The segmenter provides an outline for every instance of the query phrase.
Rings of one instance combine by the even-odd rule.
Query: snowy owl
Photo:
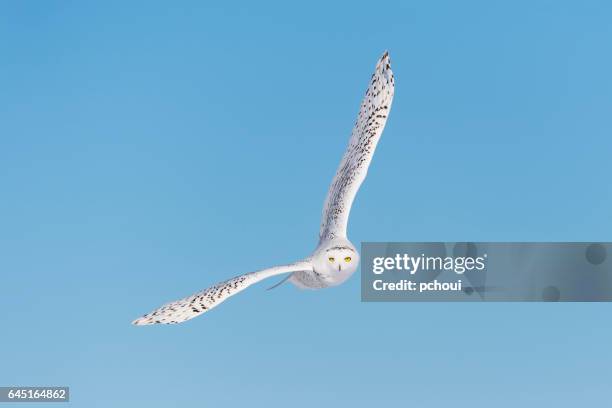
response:
[[[365,178],[376,147],[385,126],[394,95],[394,78],[390,65],[389,55],[386,51],[377,64],[362,102],[358,116],[347,148],[331,184],[324,204],[318,245],[311,255],[297,262],[244,274],[215,285],[191,296],[165,305],[133,321],[133,325],[172,324],[184,322],[210,310],[237,293],[264,279],[283,274],[289,275],[278,284],[287,280],[300,288],[311,289],[319,289],[338,285],[344,282],[358,269],[359,255],[356,248],[347,238],[347,227],[350,210],[357,192]]]

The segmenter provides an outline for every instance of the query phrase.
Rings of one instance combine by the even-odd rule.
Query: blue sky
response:
[[[268,293],[259,284],[205,316],[179,326],[136,328],[129,321],[152,308],[237,274],[300,258],[315,247],[323,199],[347,142],[361,98],[378,56],[389,49],[397,82],[395,103],[368,177],[354,204],[349,230],[351,241],[610,241],[612,118],[612,57],[610,53],[612,6],[606,1],[426,1],[349,3],[311,2],[300,4],[259,2],[207,5],[202,2],[4,2],[0,7],[0,385],[70,385],[73,407],[257,406],[364,406],[402,404],[425,407],[595,406],[609,400],[612,329],[609,304],[361,304],[358,277],[335,289],[306,293],[287,285]]]

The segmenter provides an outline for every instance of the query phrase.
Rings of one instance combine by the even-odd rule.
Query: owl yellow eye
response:
[[[329,262],[333,262],[332,263],[336,260],[335,259],[334,257],[330,257],[328,258]]]
[[[351,257],[345,257],[344,259],[345,263],[346,261],[347,263],[351,261]]]

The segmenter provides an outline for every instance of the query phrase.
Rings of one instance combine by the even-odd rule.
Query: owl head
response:
[[[313,260],[315,271],[325,276],[326,280],[333,285],[342,283],[356,271],[359,264],[359,254],[351,243],[347,242],[335,243],[320,248]]]

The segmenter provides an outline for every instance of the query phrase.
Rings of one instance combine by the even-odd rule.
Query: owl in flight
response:
[[[237,293],[264,279],[283,274],[289,275],[281,283],[287,280],[300,288],[311,289],[320,289],[341,284],[357,270],[359,262],[359,254],[356,248],[347,238],[347,227],[350,210],[357,192],[365,178],[376,147],[385,126],[394,95],[394,78],[390,65],[389,55],[386,51],[377,64],[362,102],[360,109],[348,146],[329,189],[323,208],[318,245],[311,255],[292,264],[277,266],[241,275],[215,285],[191,296],[167,304],[133,321],[133,325],[172,324],[184,322],[210,310]]]

